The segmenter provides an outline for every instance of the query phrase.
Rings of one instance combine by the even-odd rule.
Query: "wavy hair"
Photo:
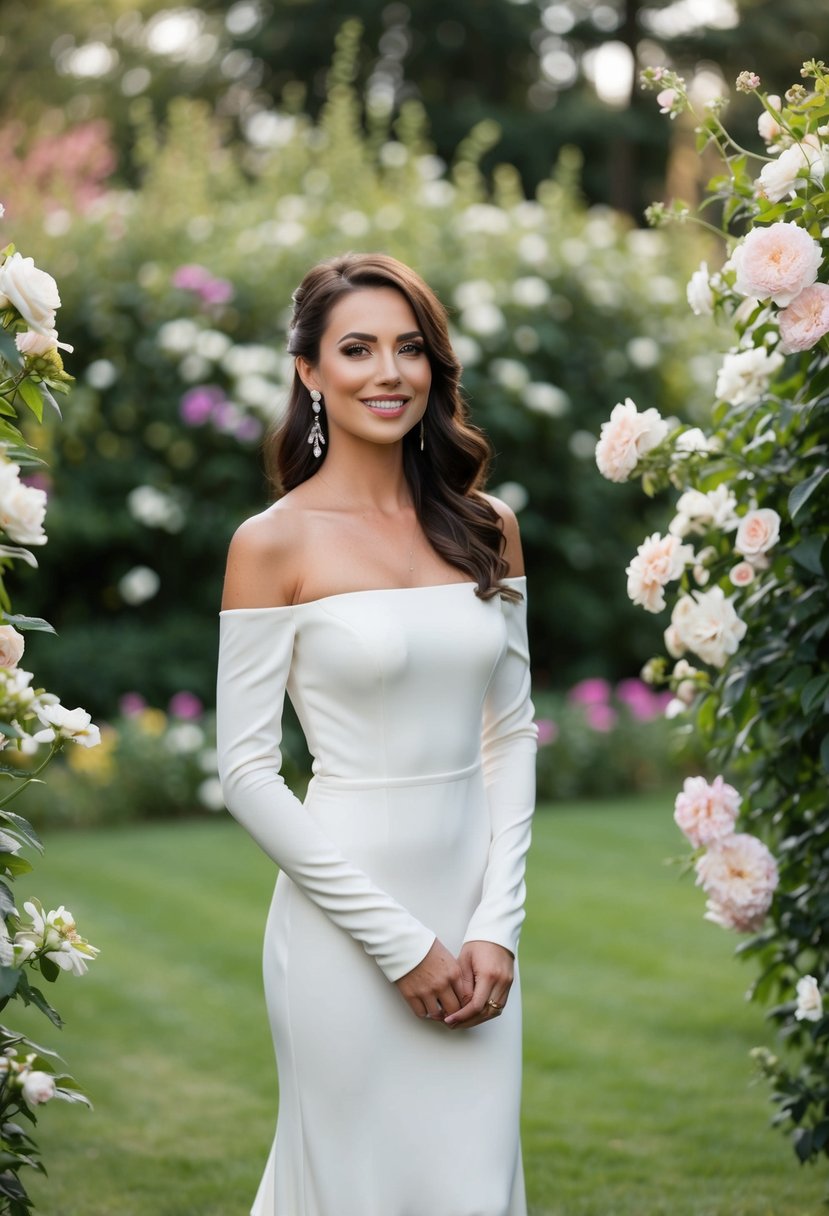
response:
[[[394,288],[409,302],[424,337],[432,378],[425,420],[426,446],[421,452],[416,426],[403,436],[403,465],[418,520],[429,542],[442,557],[477,583],[476,593],[483,599],[498,594],[513,601],[523,597],[514,589],[501,584],[509,568],[503,553],[505,539],[498,514],[482,493],[493,452],[482,430],[470,421],[468,405],[460,393],[460,364],[450,344],[446,311],[433,292],[413,270],[390,256],[376,253],[350,253],[321,262],[310,270],[294,293],[288,345],[290,355],[303,357],[311,366],[318,364],[321,340],[333,305],[347,293],[375,287]],[[325,461],[326,446],[319,458],[313,456],[307,437],[313,417],[309,392],[295,370],[285,413],[266,435],[263,448],[266,472],[277,497],[312,477]],[[324,403],[318,418],[325,427]]]

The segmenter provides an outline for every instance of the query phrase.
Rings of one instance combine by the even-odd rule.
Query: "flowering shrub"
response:
[[[735,145],[723,123],[721,98],[698,117],[699,147],[716,146],[725,169],[709,183],[709,199],[720,210],[727,257],[714,273],[703,263],[688,284],[688,302],[696,314],[714,313],[732,327],[736,335],[717,376],[710,432],[666,426],[654,407],[640,413],[632,400],[615,408],[595,450],[599,470],[613,481],[638,476],[647,495],[671,485],[681,492],[666,534],[649,536],[627,568],[629,594],[649,612],[661,612],[673,600],[664,640],[669,656],[650,659],[642,676],[674,692],[666,711],[689,731],[692,721],[712,764],[723,770],[711,783],[700,775],[687,779],[675,802],[675,819],[694,849],[693,867],[707,898],[706,918],[750,937],[739,949],[760,968],[751,997],[778,1000],[770,1012],[788,1046],[789,1064],[762,1048],[754,1054],[773,1086],[778,1123],[792,1129],[795,1151],[802,1162],[829,1152],[829,1018],[823,1015],[823,996],[829,984],[829,804],[829,679],[827,409],[829,378],[829,317],[826,251],[829,240],[829,76],[823,63],[811,61],[785,99],[763,93],[755,73],[741,73],[736,87],[757,97],[764,153],[751,153]],[[644,73],[644,84],[661,89],[657,101],[672,116],[692,107],[682,78],[662,68]],[[652,222],[693,219],[684,203],[651,207]]]
[[[99,743],[99,730],[83,708],[67,709],[54,694],[31,686],[32,674],[18,667],[25,650],[24,630],[52,630],[45,620],[13,614],[4,576],[16,560],[37,567],[37,559],[28,547],[45,545],[46,493],[20,475],[40,464],[16,424],[21,404],[40,420],[46,403],[57,408],[51,391],[66,392],[71,377],[64,371],[59,351],[73,348],[59,340],[55,325],[60,296],[54,279],[8,245],[0,254],[0,506],[0,748],[9,759],[19,754],[31,758],[28,771],[11,762],[0,767],[0,1010],[15,997],[38,1008],[59,1028],[62,1020],[30,977],[33,972],[53,983],[63,970],[82,976],[99,951],[80,935],[71,913],[63,906],[47,912],[36,898],[25,901],[23,916],[16,906],[10,883],[33,868],[22,852],[43,847],[30,822],[8,807],[34,781],[69,741],[85,750]],[[35,1142],[15,1120],[20,1117],[36,1124],[34,1108],[55,1097],[87,1103],[72,1078],[59,1070],[58,1057],[6,1026],[0,1026],[0,1213],[25,1216],[32,1204],[18,1174],[26,1166],[43,1169]]]
[[[628,793],[663,790],[681,775],[690,771],[700,758],[693,751],[694,741],[677,735],[664,715],[672,694],[657,691],[638,678],[623,679],[613,684],[607,679],[597,677],[580,680],[563,693],[533,692],[537,715],[539,751],[537,769],[539,803],[593,797],[611,797]]]
[[[434,156],[415,102],[392,123],[368,113],[368,137],[360,121],[361,100],[349,86],[350,34],[342,39],[320,120],[289,110],[243,127],[262,136],[227,144],[227,124],[192,102],[177,101],[163,130],[139,129],[132,189],[108,189],[76,211],[67,201],[58,232],[54,210],[42,215],[34,201],[19,221],[47,252],[78,325],[70,334],[78,377],[71,415],[55,437],[49,473],[54,485],[48,552],[32,591],[39,611],[56,625],[66,645],[39,648],[37,663],[51,683],[76,693],[98,717],[114,715],[120,696],[136,687],[157,707],[185,686],[209,704],[215,683],[216,613],[228,541],[236,525],[268,500],[257,445],[265,427],[283,407],[293,366],[284,349],[291,293],[311,263],[344,250],[382,249],[417,267],[448,307],[474,418],[491,434],[497,456],[490,485],[519,511],[533,590],[529,606],[535,667],[561,685],[576,679],[574,655],[612,655],[615,676],[635,671],[636,655],[659,635],[614,586],[614,556],[625,552],[654,508],[646,502],[618,511],[619,489],[584,478],[603,413],[608,377],[630,396],[645,395],[677,409],[712,372],[707,322],[689,328],[680,284],[696,264],[696,254],[666,232],[643,231],[606,208],[586,208],[579,194],[577,155],[569,152],[533,198],[527,198],[512,167],[501,165],[488,182],[477,166],[498,135],[492,123],[472,130],[451,166]],[[77,573],[95,567],[94,581]]]

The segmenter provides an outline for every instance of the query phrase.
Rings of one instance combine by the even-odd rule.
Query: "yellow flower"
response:
[[[158,737],[164,733],[167,725],[167,719],[166,715],[162,710],[155,708],[145,708],[138,713],[135,719],[142,730],[147,734]]]

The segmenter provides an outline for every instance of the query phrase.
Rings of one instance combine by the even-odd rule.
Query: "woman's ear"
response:
[[[308,390],[319,388],[314,371],[313,366],[302,356],[295,357],[295,369],[300,379]]]

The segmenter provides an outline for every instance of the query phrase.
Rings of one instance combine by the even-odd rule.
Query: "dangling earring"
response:
[[[424,449],[424,437],[425,431],[423,418],[421,418],[420,425],[420,450],[423,451]]]
[[[312,409],[314,412],[314,419],[312,427],[308,437],[308,443],[313,445],[313,453],[315,457],[319,458],[322,453],[320,445],[326,442],[320,425],[319,414],[321,407],[321,393],[315,389],[311,389],[310,395],[312,402]]]

